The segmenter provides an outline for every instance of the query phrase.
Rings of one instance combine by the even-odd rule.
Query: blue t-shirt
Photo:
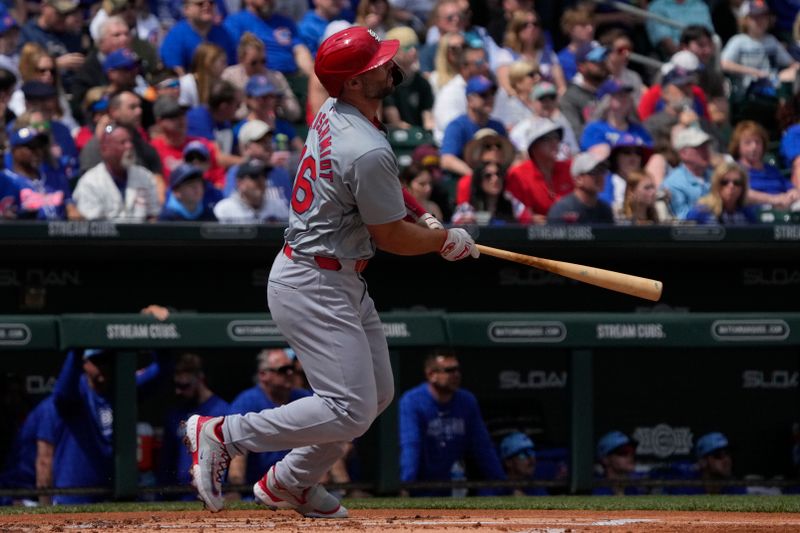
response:
[[[648,146],[652,146],[652,138],[645,128],[639,124],[629,123],[628,129],[624,131],[614,128],[607,122],[603,120],[599,120],[587,123],[583,131],[580,141],[580,147],[582,151],[586,151],[592,146],[603,143],[613,146],[622,135],[627,133],[642,139]]]
[[[0,216],[7,212],[13,211],[18,213],[20,201],[19,195],[20,189],[20,184],[16,177],[17,175],[5,168],[0,174]]]
[[[37,440],[43,440],[55,445],[58,441],[58,437],[60,430],[59,420],[52,400],[52,396],[48,396],[29,412],[23,424],[15,438],[10,452],[7,457],[6,468],[0,476],[0,486],[12,488],[36,489],[36,470]]]
[[[274,167],[267,175],[267,184],[266,197],[281,198],[287,203],[291,202],[292,186],[292,178],[284,167]],[[226,198],[230,196],[236,189],[236,173],[240,165],[235,165],[230,168],[226,174],[226,179],[222,195]]]
[[[791,168],[795,158],[800,154],[800,122],[790,127],[785,131],[781,140],[780,152],[784,160],[784,163],[787,168]]]
[[[228,64],[232,65],[237,63],[237,42],[222,25],[213,25],[205,39],[192,28],[188,21],[182,20],[172,27],[165,37],[160,49],[160,57],[167,68],[181,67],[188,73],[196,48],[204,41],[219,45],[226,53]]]
[[[191,455],[187,453],[183,443],[185,430],[180,423],[196,413],[202,416],[223,416],[230,413],[230,405],[219,396],[213,395],[202,404],[194,408],[184,407],[171,410],[167,416],[164,425],[164,433],[159,470],[159,479],[161,483],[166,485],[187,484],[192,480],[189,472],[192,462]],[[193,494],[181,499],[196,499]]]
[[[22,26],[19,40],[21,49],[24,44],[29,42],[33,42],[42,46],[51,57],[56,57],[70,53],[80,53],[84,51],[81,45],[81,34],[49,32],[43,29],[37,24],[37,18],[34,17]]]
[[[400,466],[402,481],[450,480],[453,463],[470,458],[474,459],[484,479],[505,480],[505,474],[482,418],[476,398],[472,393],[462,389],[457,390],[451,400],[445,404],[439,404],[430,393],[427,383],[423,383],[403,394],[399,403]]]
[[[481,126],[475,123],[465,114],[451,121],[446,128],[443,137],[441,151],[441,155],[448,154],[461,158],[463,154],[464,147],[472,138],[475,133],[480,129],[488,127],[498,132],[501,136],[506,137],[506,130],[502,123],[490,118],[485,126]]]
[[[308,10],[297,26],[300,37],[311,53],[314,58],[326,28],[330,21],[321,17],[314,10]]]
[[[564,73],[565,79],[568,83],[572,79],[577,72],[577,65],[575,53],[568,48],[570,47],[566,47],[557,54],[560,64]]]
[[[748,170],[750,181],[750,188],[757,191],[772,194],[780,194],[786,192],[792,188],[792,183],[787,177],[783,176],[780,170],[773,165],[765,164],[763,170],[751,169]]]
[[[263,41],[266,47],[267,67],[272,70],[276,70],[285,73],[295,73],[298,69],[294,56],[294,46],[305,44],[300,38],[296,24],[289,18],[275,14],[266,19],[257,16],[248,10],[243,10],[230,16],[225,20],[224,25],[234,39],[238,42],[244,32],[252,32]]]
[[[259,412],[265,409],[272,409],[277,407],[258,385],[257,385],[240,393],[231,404],[231,413],[238,414],[244,414],[252,412]],[[247,459],[247,469],[246,478],[248,483],[254,483],[260,479],[270,467],[282,459],[290,450],[257,453],[249,453]],[[291,390],[289,402],[313,395],[310,390],[296,388]]]
[[[57,220],[66,220],[66,205],[72,203],[71,188],[63,174],[43,169],[40,179],[34,180],[7,169],[3,171],[6,176],[15,180],[19,189],[19,201],[17,215],[19,219]]]

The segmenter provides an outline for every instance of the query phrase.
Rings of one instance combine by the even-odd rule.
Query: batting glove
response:
[[[417,223],[422,226],[431,229],[445,229],[441,222],[432,215],[426,212],[417,220]]]
[[[473,239],[465,229],[461,228],[452,228],[447,230],[447,237],[442,248],[439,253],[445,259],[449,261],[456,261],[471,256],[478,259],[480,253]]]

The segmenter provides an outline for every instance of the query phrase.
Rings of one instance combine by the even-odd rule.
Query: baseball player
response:
[[[193,484],[209,511],[219,511],[223,508],[222,480],[231,458],[241,453],[293,449],[254,485],[255,499],[272,508],[290,508],[307,517],[345,518],[349,512],[318,482],[344,451],[347,443],[366,432],[375,418],[388,406],[394,393],[388,348],[380,320],[361,274],[377,248],[400,255],[417,255],[436,252],[449,261],[479,256],[474,241],[464,229],[430,229],[423,219],[420,225],[403,220],[407,213],[399,181],[397,162],[386,137],[386,130],[376,117],[381,102],[402,79],[402,71],[391,61],[400,46],[397,40],[381,41],[371,30],[354,26],[332,35],[320,45],[314,71],[331,96],[319,110],[310,129],[296,175],[284,247],[274,261],[268,280],[268,303],[272,318],[297,354],[315,394],[269,411],[219,417],[191,416],[187,422],[187,446],[193,457]]]

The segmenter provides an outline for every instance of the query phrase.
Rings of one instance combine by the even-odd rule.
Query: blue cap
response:
[[[612,78],[611,77],[599,86],[596,93],[596,97],[599,99],[607,95],[614,95],[622,93],[631,93],[633,90],[633,86],[621,82]]]
[[[484,40],[477,32],[473,31],[468,31],[463,33],[463,36],[465,40],[465,44],[467,48],[477,49],[481,49],[485,48]]]
[[[11,15],[6,12],[0,18],[0,34],[3,34],[11,29],[19,27],[16,21]]]
[[[500,444],[500,457],[504,460],[524,452],[528,452],[529,456],[535,457],[534,444],[529,437],[520,432],[513,432],[505,437]]]
[[[127,48],[121,48],[123,49],[116,50],[107,55],[103,63],[103,69],[106,73],[111,70],[116,69],[121,69],[128,70],[140,65],[140,60],[136,53]]]
[[[182,163],[173,169],[170,175],[170,189],[173,190],[184,183],[192,179],[203,179],[203,170],[192,164],[186,163]]]
[[[86,360],[96,357],[107,355],[108,351],[104,349],[86,349],[83,353],[83,359]]]
[[[608,49],[599,45],[590,43],[586,43],[575,52],[576,63],[589,62],[601,62],[605,60],[608,54]]]
[[[603,436],[598,442],[596,449],[596,455],[598,459],[605,457],[618,448],[625,445],[634,443],[629,437],[620,431],[611,431]]]
[[[12,148],[21,146],[25,146],[41,139],[46,138],[46,134],[31,127],[25,127],[13,130],[9,138],[9,143]]]
[[[681,86],[698,82],[697,81],[697,77],[695,72],[679,67],[674,67],[663,76],[661,82],[661,86],[664,87],[671,85]]]
[[[210,159],[210,153],[208,147],[202,141],[196,140],[192,140],[184,147],[182,155],[185,160],[190,153],[196,153],[202,155],[206,160]]]
[[[281,91],[276,87],[270,83],[267,77],[263,75],[257,75],[249,78],[245,88],[246,95],[250,97],[258,97],[270,95],[280,95]]]
[[[94,113],[105,111],[108,109],[109,101],[108,97],[105,96],[94,102],[89,106],[89,110]]]
[[[695,447],[696,456],[699,459],[718,450],[729,447],[729,443],[725,435],[719,432],[711,432],[700,437],[697,441]]]
[[[483,94],[490,90],[496,90],[496,84],[492,80],[485,76],[480,75],[471,77],[467,82],[466,87],[466,94]]]

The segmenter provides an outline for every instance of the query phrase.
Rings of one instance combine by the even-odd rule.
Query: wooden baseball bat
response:
[[[531,256],[477,244],[478,251],[483,254],[530,266],[582,282],[653,301],[659,301],[663,286],[662,282],[655,280],[583,265]]]

